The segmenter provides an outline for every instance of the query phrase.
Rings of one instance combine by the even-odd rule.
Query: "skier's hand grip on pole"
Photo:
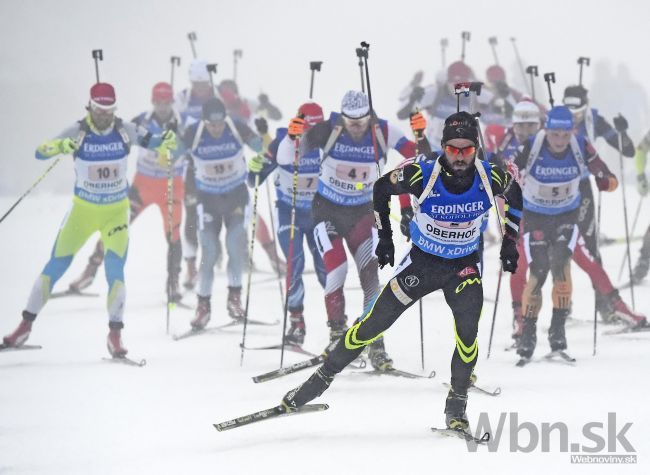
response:
[[[378,259],[379,268],[382,269],[386,265],[394,266],[394,254],[395,250],[392,238],[385,238],[380,237],[375,253]]]
[[[615,175],[611,174],[600,174],[596,176],[596,182],[597,186],[600,191],[611,192],[615,191],[618,186],[618,181]]]
[[[507,235],[505,235],[503,239],[500,253],[500,257],[502,264],[502,269],[506,272],[515,273],[517,268],[517,263],[519,256],[516,243],[514,239]]]
[[[410,125],[412,130],[416,136],[418,136],[423,133],[426,128],[427,124],[426,119],[421,112],[416,112],[410,116]]]
[[[291,119],[288,128],[288,135],[292,140],[296,138],[301,137],[304,132],[305,121],[303,117],[298,116]]]

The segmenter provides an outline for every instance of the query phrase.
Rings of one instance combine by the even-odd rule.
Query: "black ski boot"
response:
[[[330,330],[330,343],[334,343],[344,336],[348,330],[347,325],[347,316],[342,320],[331,320],[327,322],[327,324]]]
[[[552,351],[561,351],[567,349],[567,345],[565,331],[565,324],[569,309],[561,309],[553,308],[551,324],[548,336],[549,343]]]
[[[536,319],[530,318],[524,318],[523,331],[519,341],[519,344],[517,350],[517,354],[523,358],[530,359],[532,356],[535,349],[537,340],[536,333]]]
[[[450,389],[446,400],[445,411],[445,415],[446,425],[448,429],[469,433],[469,424],[466,412],[467,399],[468,399],[467,393],[454,392],[454,388]]]
[[[383,337],[382,337],[372,342],[368,347],[368,356],[370,360],[371,364],[375,370],[380,371],[385,371],[389,370],[393,368],[393,361],[386,352],[384,344]]]
[[[281,401],[281,405],[285,408],[286,412],[290,412],[308,403],[323,393],[330,385],[335,376],[326,372],[322,366],[316,372],[311,375],[309,379],[299,386],[288,392]]]
[[[292,312],[290,316],[290,321],[291,325],[286,334],[284,338],[285,344],[297,346],[302,346],[306,334],[304,318],[302,312]]]

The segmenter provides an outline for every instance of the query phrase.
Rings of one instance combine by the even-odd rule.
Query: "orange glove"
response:
[[[596,182],[597,186],[600,191],[611,192],[615,191],[618,186],[618,181],[615,175],[611,174],[596,178]]]
[[[412,130],[415,134],[417,136],[423,132],[426,128],[427,123],[425,118],[421,112],[417,112],[410,115],[410,125]]]
[[[304,131],[305,123],[304,119],[301,117],[295,117],[291,119],[288,128],[288,134],[292,139],[298,137],[302,136]]]

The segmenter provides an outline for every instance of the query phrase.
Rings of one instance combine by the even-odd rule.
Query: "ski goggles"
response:
[[[362,127],[366,127],[369,124],[370,120],[370,114],[367,115],[359,118],[353,118],[343,115],[342,116],[344,124],[349,127],[354,126]]]
[[[472,145],[460,148],[450,145],[445,145],[444,150],[446,154],[454,156],[461,155],[465,158],[472,157],[476,152],[476,146]]]

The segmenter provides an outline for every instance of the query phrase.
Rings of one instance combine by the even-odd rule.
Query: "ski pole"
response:
[[[491,326],[489,339],[488,348],[486,359],[489,359],[491,352],[492,343],[495,325],[497,311],[498,307],[499,299],[501,284],[502,280],[503,270],[501,265],[499,265],[498,279],[495,297],[495,302],[493,310]]]
[[[443,37],[440,41],[441,51],[442,69],[446,68],[446,50],[448,46],[448,39]]]
[[[98,83],[100,82],[99,67],[98,65],[99,61],[103,61],[103,50],[101,49],[94,49],[96,50],[92,50],[92,57],[94,61],[96,77],[96,82]]]
[[[535,66],[531,65],[526,68],[525,72],[530,76],[530,90],[533,101],[537,100],[536,99],[535,95],[534,80],[535,77],[538,77],[538,66]]]
[[[314,82],[315,74],[316,71],[320,72],[323,61],[312,61],[310,63],[311,77],[310,81],[309,98],[312,99],[313,97]]]
[[[461,31],[462,46],[461,57],[461,61],[465,61],[466,46],[466,42],[470,42],[470,36],[471,36],[469,31],[463,31],[462,33]]]
[[[628,223],[628,217],[626,199],[625,177],[622,150],[622,134],[619,130],[618,135],[618,147],[619,161],[621,173],[621,180],[623,200],[623,205],[625,229],[626,244],[628,268],[629,271],[630,287],[632,306],[633,310],[635,310],[634,284],[633,279],[630,248],[630,239]]]
[[[172,88],[172,91],[174,88],[175,65],[176,66],[180,66],[180,57],[178,56],[171,56],[170,60],[171,62],[171,73],[170,84]]]
[[[644,197],[641,197],[637,206],[635,213],[635,215],[630,233],[631,236],[634,237],[638,221],[643,200]],[[625,264],[628,255],[628,251],[626,248],[626,252],[621,263],[618,274],[617,280],[621,281],[620,280]]]
[[[188,39],[190,43],[191,48],[193,57],[195,60],[197,57],[196,49],[195,47],[195,43],[197,40],[197,36],[195,32],[191,32],[187,34]]]
[[[375,114],[372,101],[368,63],[368,52],[370,45],[366,42],[361,42],[361,45],[363,52],[362,56],[364,60],[366,81],[369,105],[370,113],[370,125],[373,148],[376,164],[378,179],[381,175],[379,160],[379,155],[377,149],[377,141],[375,125]]]
[[[579,57],[577,61],[579,65],[579,85],[582,86],[583,82],[583,68],[586,64],[586,66],[590,66],[590,58],[586,57]]]
[[[527,86],[526,77],[523,64],[516,42],[516,38],[512,37],[510,38],[515,54],[516,58],[519,68],[523,81],[527,88]],[[531,92],[529,89],[528,93],[531,94]]]
[[[358,64],[360,71],[361,91],[365,93],[364,74],[364,67],[363,69],[364,61],[364,57],[367,62],[367,49],[361,48],[356,48],[356,54],[358,58]]]
[[[233,51],[233,80],[236,84],[237,82],[237,73],[238,59],[241,59],[243,55],[243,51],[240,49],[236,49],[234,50]]]
[[[556,83],[554,71],[549,73],[545,73],[543,76],[545,83],[546,81],[548,91],[549,101],[551,108],[554,107],[554,101],[552,91],[551,83]]]
[[[419,300],[419,313],[420,335],[421,363],[423,371],[425,367],[424,360],[424,340],[423,317],[423,301],[424,295]],[[419,154],[419,143],[423,137],[423,132],[419,130],[414,131],[416,140],[415,153],[416,158]],[[417,108],[415,113],[419,112]]]
[[[7,211],[0,219],[0,223],[5,219],[28,194],[32,191],[59,162],[62,158],[62,156],[58,156],[55,160],[45,171],[33,184]]]
[[[596,356],[597,346],[597,326],[598,322],[597,315],[597,305],[598,293],[594,288],[594,312],[593,335],[593,352],[592,356]],[[598,194],[597,214],[596,231],[596,249],[600,248],[599,247],[599,242],[601,218],[602,193],[599,189]]]
[[[166,150],[167,158],[167,241],[168,245],[167,260],[167,269],[168,273],[167,278],[167,298],[166,321],[166,334],[169,335],[170,317],[171,308],[175,305],[172,301],[172,281],[171,277],[173,269],[172,257],[173,251],[172,245],[173,231],[173,165],[172,154]]]
[[[248,268],[247,283],[247,292],[246,296],[244,320],[242,334],[242,338],[240,360],[240,367],[243,363],[249,310],[250,296],[252,276],[254,246],[256,234],[257,214],[257,210],[259,190],[259,174],[257,174],[255,178],[251,231],[251,238],[249,242]]]
[[[283,368],[283,363],[285,344],[284,336],[286,331],[290,290],[293,284],[293,256],[295,231],[296,209],[298,178],[298,170],[300,155],[300,137],[296,136],[294,140],[294,145],[295,149],[294,154],[292,187],[292,201],[290,225],[289,247],[287,257],[287,270],[285,287],[286,291],[284,305],[281,354],[280,368]],[[313,78],[313,69],[312,71],[312,80]]]
[[[499,65],[499,62],[496,50],[496,45],[498,44],[497,37],[492,37],[488,38],[488,41],[491,47],[494,59],[496,65]]]
[[[270,192],[270,186],[269,184],[270,180],[266,180],[266,187],[267,200],[269,212],[269,216],[271,228],[271,234],[273,237],[273,249],[277,258],[279,255],[277,249],[277,244],[274,220],[274,215],[272,207],[272,200]],[[282,285],[282,279],[280,266],[276,264],[276,269],[278,285],[279,293],[282,307],[284,308],[284,291]]]

